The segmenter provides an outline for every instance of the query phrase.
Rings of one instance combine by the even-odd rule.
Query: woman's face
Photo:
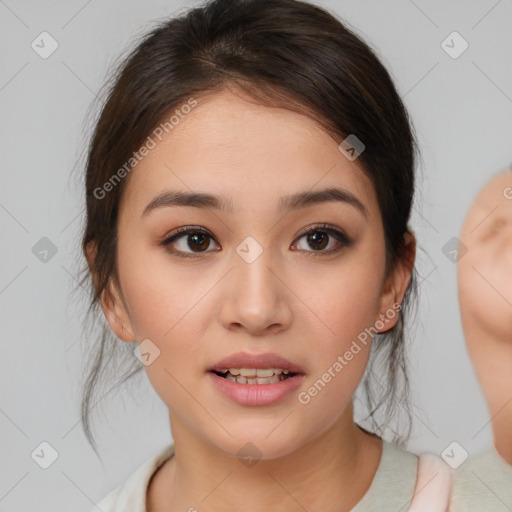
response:
[[[401,301],[410,274],[400,267],[385,280],[385,238],[375,190],[356,160],[348,160],[333,139],[310,118],[284,109],[261,106],[227,90],[201,100],[130,173],[119,210],[117,263],[120,288],[113,288],[114,302],[103,300],[103,308],[114,331],[122,340],[144,342],[141,348],[149,381],[169,409],[172,431],[182,429],[230,454],[235,454],[250,440],[267,459],[289,454],[338,424],[351,425],[350,400],[363,374],[370,350],[370,333],[391,328],[399,317],[395,304]],[[216,198],[187,204],[173,205],[172,194],[207,194]],[[242,368],[259,371],[248,383],[235,374]],[[174,237],[178,228],[189,227],[191,232]],[[212,372],[231,368],[234,372],[220,376]],[[337,194],[319,193],[327,189],[340,189]],[[302,195],[311,195],[315,200],[301,200]],[[268,377],[270,367],[278,370]]]

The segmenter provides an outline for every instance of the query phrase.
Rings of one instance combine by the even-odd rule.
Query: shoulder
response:
[[[454,472],[442,458],[430,453],[424,453],[419,456],[396,445],[382,440],[383,448],[381,462],[370,487],[366,494],[353,510],[353,512],[368,512],[376,510],[383,512],[394,512],[398,510],[412,512],[445,512],[449,510],[450,498],[454,476]]]
[[[423,453],[419,457],[417,476],[413,495],[410,501],[408,512],[446,512],[453,509],[451,503],[454,479],[455,479],[455,470],[444,461],[440,456],[430,453]]]
[[[174,444],[171,444],[148,459],[135,470],[125,481],[110,492],[98,503],[89,512],[97,512],[98,509],[104,512],[125,512],[129,510],[131,512],[146,512],[146,496],[148,484],[155,471],[170,457],[174,454]]]
[[[418,466],[418,456],[394,444],[382,439],[382,454],[380,462],[369,489],[357,505],[353,508],[351,512],[367,512],[377,510],[381,512],[395,512],[399,510],[405,510],[404,506],[410,500],[414,490]]]
[[[453,512],[491,511],[510,511],[512,507],[512,467],[498,453],[495,448],[491,447],[470,458],[458,469],[454,483],[453,496]]]

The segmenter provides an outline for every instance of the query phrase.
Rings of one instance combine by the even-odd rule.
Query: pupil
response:
[[[323,249],[326,245],[326,243],[322,244],[321,244],[322,238],[325,243],[327,239],[327,237],[326,233],[319,232],[315,232],[309,235],[308,236],[308,243],[312,244],[313,248]],[[320,242],[321,246],[322,247],[314,247],[314,245],[319,244]],[[320,238],[320,240],[317,239]]]
[[[196,243],[199,238],[199,242],[195,247],[195,248],[204,249],[208,247],[207,237],[205,234],[199,233],[195,233],[191,235],[189,235],[189,247],[194,250],[194,247],[192,247],[190,243],[190,239],[194,240],[193,241],[193,244],[197,244]],[[205,241],[207,242],[205,245]],[[202,244],[201,242],[202,239]]]

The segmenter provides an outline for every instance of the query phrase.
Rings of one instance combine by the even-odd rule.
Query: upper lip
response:
[[[291,373],[304,373],[304,370],[299,366],[289,361],[283,357],[273,353],[253,354],[241,352],[229,356],[219,361],[210,368],[209,371],[219,371],[223,369],[236,368],[260,369],[271,368],[287,370]]]

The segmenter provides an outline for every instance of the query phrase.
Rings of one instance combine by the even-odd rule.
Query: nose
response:
[[[218,313],[220,321],[227,330],[245,332],[254,336],[264,336],[270,334],[276,334],[289,328],[292,320],[292,311],[290,301],[293,296],[284,273],[283,266],[278,264],[275,257],[270,250],[264,250],[262,246],[249,245],[238,249],[233,258],[233,267],[224,281]],[[253,260],[255,250],[261,253]]]

